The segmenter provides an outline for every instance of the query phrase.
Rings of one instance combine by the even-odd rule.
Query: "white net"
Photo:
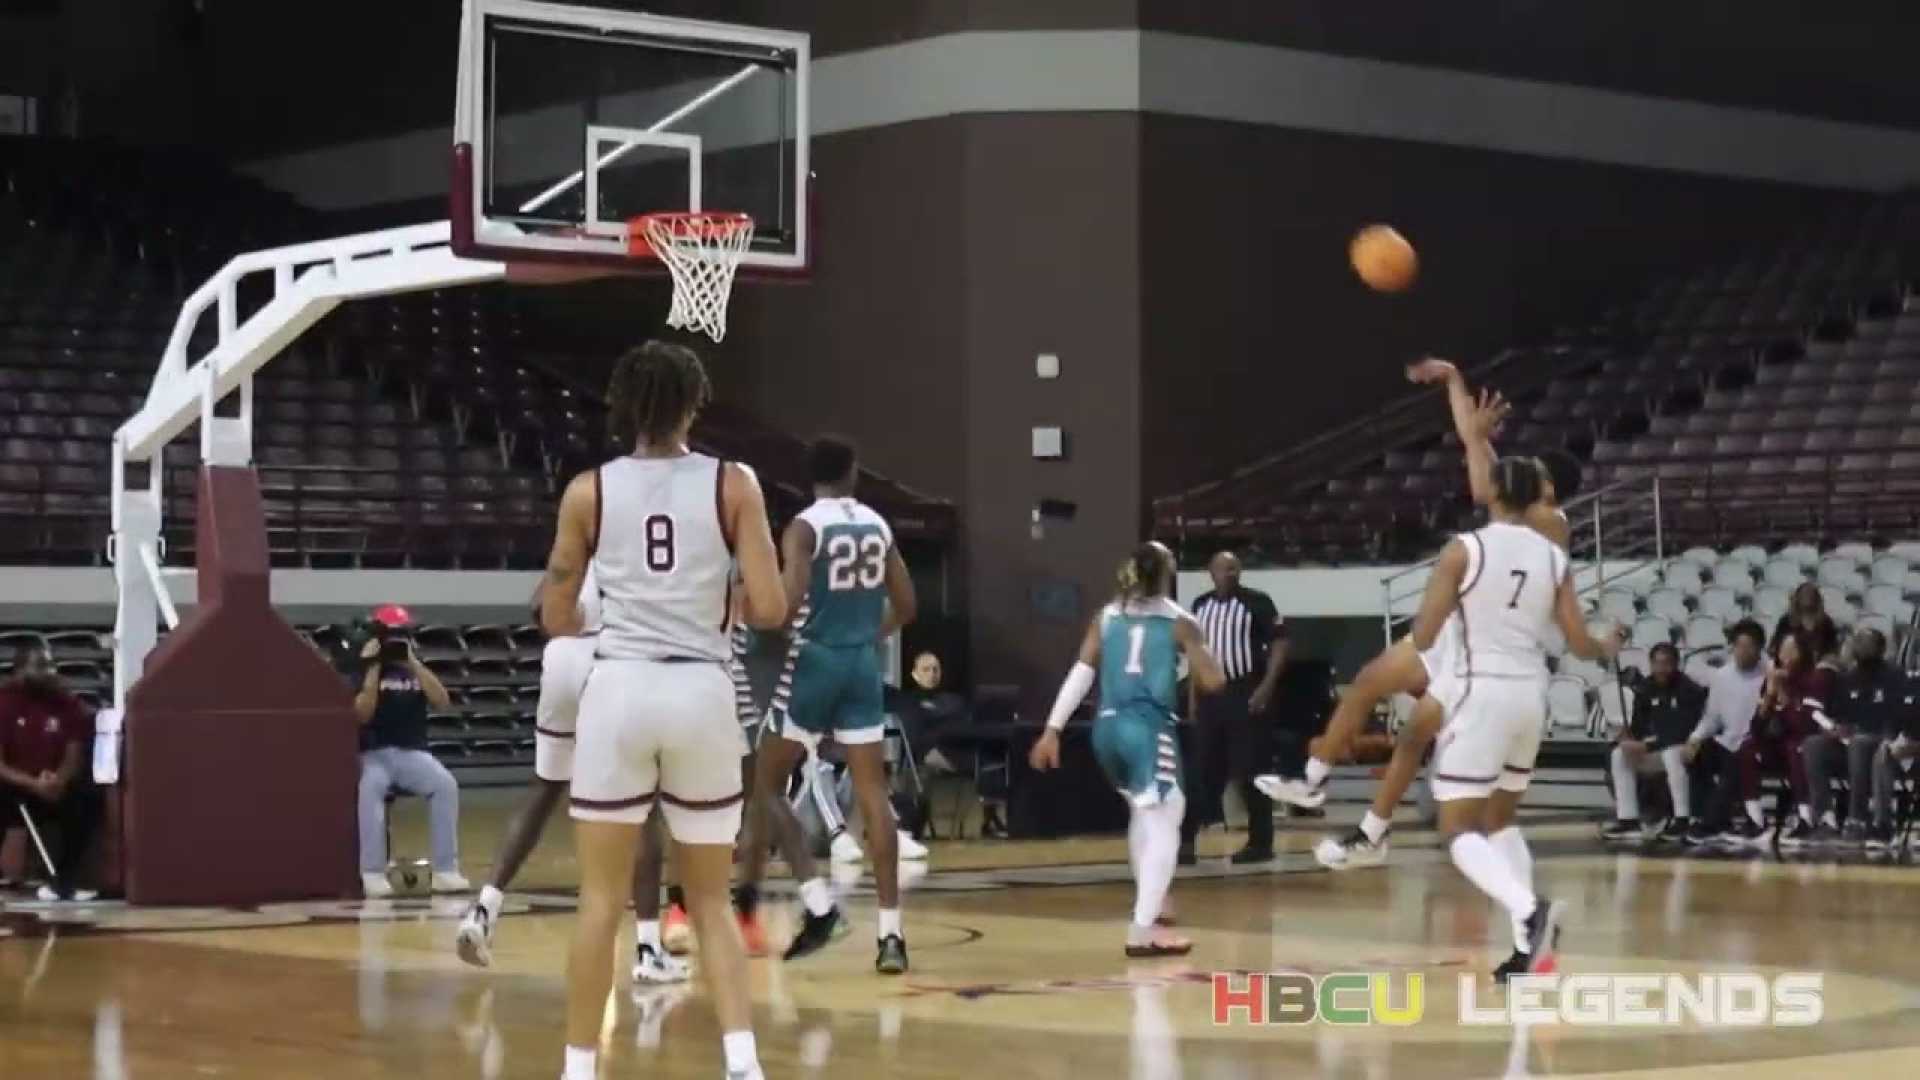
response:
[[[632,228],[640,232],[659,259],[667,266],[673,281],[673,295],[667,324],[673,328],[704,333],[717,343],[724,338],[731,289],[739,262],[751,243],[754,230],[752,219],[742,213],[714,213],[651,214],[635,220]]]

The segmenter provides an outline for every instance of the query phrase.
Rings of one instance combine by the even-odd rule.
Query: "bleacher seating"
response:
[[[255,448],[275,565],[327,567],[537,567],[545,556],[556,493],[566,478],[614,453],[598,388],[571,382],[561,373],[579,366],[537,347],[510,289],[436,291],[346,304],[267,365],[255,380]],[[253,183],[158,153],[40,140],[0,139],[0,562],[99,564],[104,558],[111,434],[141,403],[185,295],[225,259],[250,249],[329,235],[338,230]],[[810,501],[799,440],[718,403],[694,432],[697,447],[759,468],[778,519]],[[192,559],[198,435],[191,431],[165,453],[167,559],[178,564]],[[869,474],[862,493],[892,517],[902,537],[945,537],[954,525],[952,508]],[[205,348],[212,315],[196,327],[194,353]],[[259,301],[242,284],[241,304]]]
[[[1587,488],[1660,478],[1669,539],[1724,547],[1752,537],[1910,535],[1920,528],[1920,300],[1920,198],[1909,193],[1823,223],[1779,250],[1655,285],[1639,298],[1587,326],[1567,328],[1544,346],[1512,349],[1468,373],[1472,383],[1501,389],[1517,405],[1500,445],[1513,451],[1563,448],[1591,461]],[[1429,552],[1443,533],[1472,520],[1459,449],[1431,392],[1402,399],[1365,418],[1180,494],[1155,501],[1161,530],[1196,541],[1196,551],[1230,541],[1278,563],[1404,560]]]

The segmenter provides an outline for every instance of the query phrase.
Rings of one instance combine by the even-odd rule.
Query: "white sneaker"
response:
[[[436,871],[432,873],[431,884],[431,892],[436,893],[461,893],[473,891],[469,881],[457,871],[442,872]]]
[[[361,873],[363,893],[367,900],[390,899],[394,894],[394,888],[384,873]]]
[[[483,968],[489,967],[491,962],[491,943],[493,935],[493,920],[483,905],[476,903],[471,906],[462,920],[455,939],[456,950],[461,960],[470,965]]]
[[[49,903],[64,901],[80,903],[92,902],[98,899],[99,895],[98,890],[82,889],[75,889],[71,896],[63,896],[51,886],[43,885],[37,889],[36,897],[40,902]]]
[[[1387,857],[1389,844],[1387,836],[1383,835],[1377,843],[1369,841],[1357,828],[1343,837],[1325,836],[1315,845],[1314,854],[1317,863],[1330,870],[1344,870],[1366,868],[1382,865]]]
[[[637,961],[631,974],[635,984],[669,984],[685,982],[690,978],[690,967],[683,961],[660,948],[645,944],[636,946]]]
[[[1261,793],[1278,802],[1304,809],[1318,809],[1325,803],[1326,793],[1324,786],[1318,787],[1310,786],[1304,778],[1282,777],[1271,773],[1254,777],[1253,784]]]
[[[830,844],[830,857],[834,862],[855,863],[863,861],[864,853],[859,843],[843,830],[834,836]]]
[[[929,850],[925,845],[919,842],[909,833],[904,830],[897,831],[898,857],[903,860],[914,861],[920,861],[928,858]]]

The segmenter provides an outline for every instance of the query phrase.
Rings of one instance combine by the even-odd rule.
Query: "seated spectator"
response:
[[[1628,727],[1622,732],[1610,756],[1618,819],[1601,833],[1610,840],[1639,835],[1641,828],[1639,792],[1639,776],[1665,773],[1674,811],[1657,838],[1663,841],[1680,841],[1687,835],[1691,822],[1691,784],[1687,763],[1686,744],[1702,718],[1708,692],[1678,670],[1679,655],[1672,643],[1658,643],[1650,652],[1650,674],[1637,695]]]
[[[1920,683],[1909,681],[1905,687],[1897,717],[1875,755],[1872,806],[1874,822],[1866,841],[1868,849],[1883,850],[1892,846],[1894,840],[1892,810],[1896,777],[1913,775],[1915,757],[1920,757]]]
[[[1768,646],[1769,655],[1777,655],[1781,645],[1796,629],[1807,631],[1811,636],[1814,663],[1837,665],[1840,643],[1838,629],[1830,616],[1825,612],[1823,595],[1815,584],[1808,582],[1797,587],[1791,597],[1789,610],[1780,617]]]
[[[1834,671],[1816,660],[1822,639],[1817,630],[1799,626],[1781,641],[1756,725],[1741,749],[1742,793],[1751,818],[1761,816],[1759,799],[1762,770],[1787,776],[1796,813],[1781,827],[1780,844],[1798,847],[1810,841],[1813,825],[1812,804],[1802,748],[1805,741],[1822,730],[1814,716],[1825,713],[1834,691]]]
[[[1882,740],[1896,727],[1908,690],[1905,672],[1885,662],[1885,638],[1878,630],[1862,629],[1850,641],[1855,666],[1839,678],[1837,691],[1830,703],[1831,715],[1816,712],[1813,718],[1823,729],[1809,737],[1803,745],[1812,814],[1815,826],[1811,839],[1816,843],[1831,843],[1840,840],[1855,847],[1864,844],[1874,761]],[[1838,830],[1835,812],[1831,806],[1831,779],[1844,768],[1850,784],[1848,815],[1844,834]]]
[[[952,741],[942,746],[942,736],[963,728],[972,721],[965,699],[943,688],[944,667],[939,657],[928,650],[916,655],[907,684],[900,690],[894,709],[909,742],[926,768],[953,776],[974,772],[978,758],[978,748]],[[1005,837],[1004,802],[995,794],[980,792],[982,815],[982,837]]]
[[[432,889],[436,892],[463,892],[471,888],[458,866],[458,786],[452,774],[427,750],[429,709],[447,709],[451,700],[441,681],[419,659],[404,632],[412,625],[410,615],[399,605],[386,605],[375,611],[376,631],[360,652],[362,671],[354,704],[362,729],[361,772],[358,805],[361,875],[367,898],[389,897],[393,891],[386,875],[388,860],[386,799],[393,794],[417,795],[428,802],[432,853]]]
[[[12,680],[0,687],[0,823],[26,825],[29,817],[52,849],[53,881],[40,890],[40,900],[92,900],[98,893],[78,887],[78,878],[100,817],[102,801],[91,775],[92,718],[86,706],[63,687],[44,646],[25,646],[15,654]],[[57,830],[57,836],[48,837],[49,824]]]
[[[1744,839],[1758,838],[1765,823],[1757,814],[1741,813],[1737,823],[1732,821],[1735,794],[1741,790],[1740,749],[1745,744],[1764,693],[1770,670],[1763,654],[1764,632],[1756,621],[1745,618],[1731,627],[1731,661],[1719,668],[1709,682],[1706,702],[1700,721],[1687,741],[1685,754],[1697,775],[1710,783],[1713,794],[1704,813],[1687,836],[1690,842],[1703,843],[1725,833]]]

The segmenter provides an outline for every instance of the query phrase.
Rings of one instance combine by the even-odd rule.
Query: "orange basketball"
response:
[[[1418,275],[1418,258],[1411,244],[1392,227],[1382,224],[1364,226],[1350,242],[1350,259],[1355,272],[1369,287],[1382,292],[1400,292],[1411,286]]]

